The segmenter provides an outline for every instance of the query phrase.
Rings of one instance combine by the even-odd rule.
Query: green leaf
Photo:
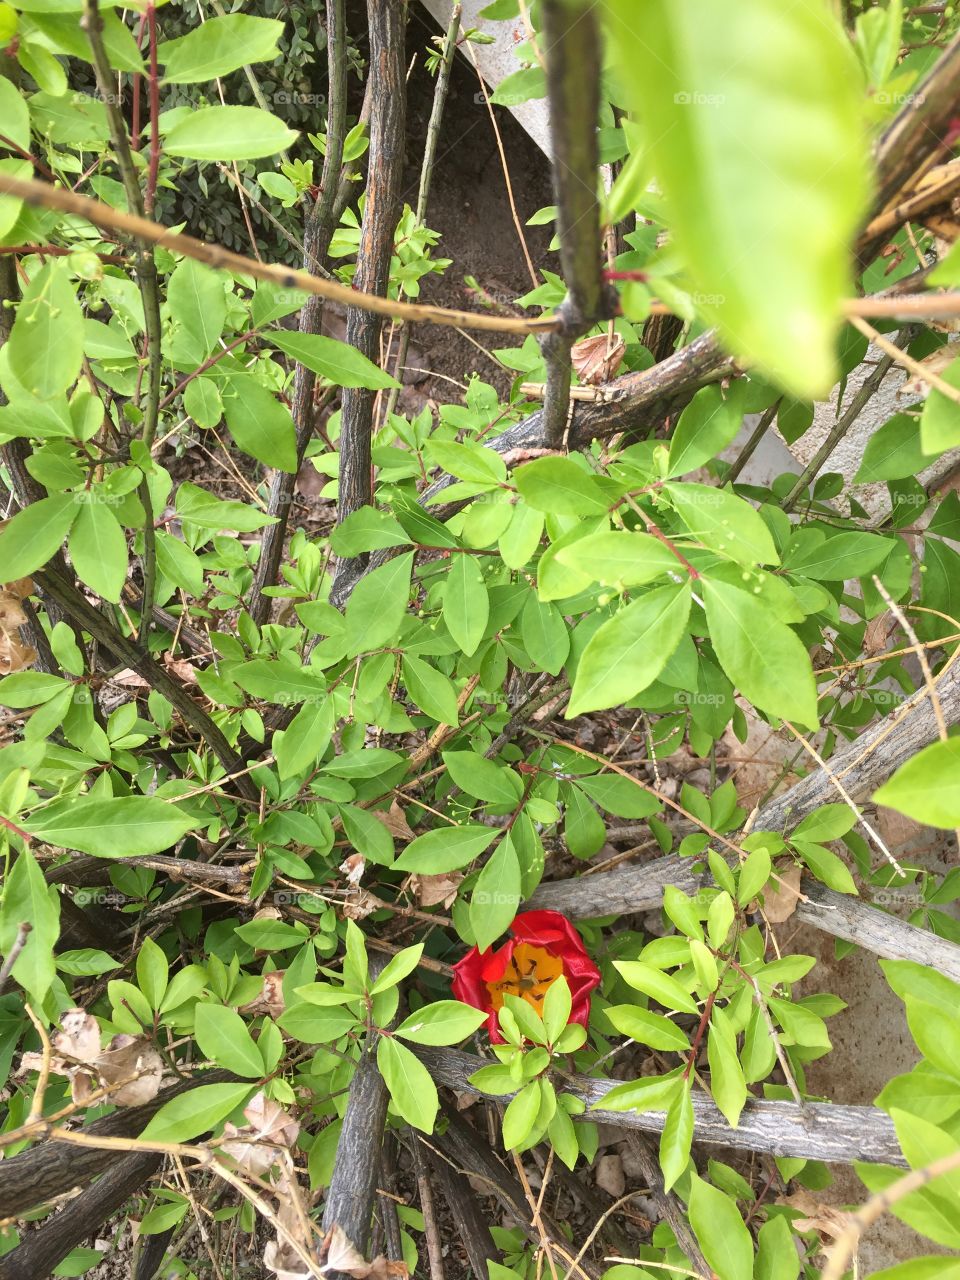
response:
[[[750,594],[716,579],[704,579],[702,586],[710,637],[723,670],[744,695],[761,710],[808,728],[817,725],[817,690],[808,651],[796,634]]]
[[[557,550],[556,561],[561,565],[583,571],[594,581],[619,588],[627,588],[646,584],[670,572],[677,572],[680,563],[670,548],[649,534],[608,530],[582,538]]]
[[[523,1087],[508,1105],[503,1117],[503,1142],[506,1149],[511,1150],[519,1146],[531,1135],[541,1108],[542,1096],[540,1080],[533,1080]]]
[[[487,1015],[485,1011],[479,1010],[455,1000],[440,1000],[425,1006],[408,1016],[395,1030],[393,1034],[421,1045],[447,1046],[459,1043],[474,1032],[486,1021]]]
[[[498,833],[495,829],[477,824],[467,824],[463,826],[438,828],[414,839],[407,846],[394,865],[394,869],[423,874],[439,874],[464,867],[485,851]]]
[[[144,62],[131,31],[114,11],[101,10],[103,44],[111,67],[134,74],[145,74]],[[78,21],[66,14],[39,14],[35,8],[31,15],[31,21],[55,47],[58,54],[64,53],[90,62],[90,43],[86,32]]]
[[[454,727],[459,724],[459,714],[457,694],[452,682],[449,678],[425,661],[410,655],[403,655],[403,678],[410,698],[423,712],[438,723]]]
[[[784,558],[784,567],[817,581],[844,581],[871,573],[879,568],[888,558],[894,544],[888,539],[871,534],[850,531],[825,538],[795,538]]]
[[[391,644],[395,641],[406,613],[414,553],[407,552],[388,561],[363,577],[351,594],[345,612],[348,654],[354,655]]]
[[[383,865],[392,865],[394,858],[394,847],[393,838],[387,827],[370,812],[351,805],[341,805],[340,811],[345,833],[353,847],[370,861]]]
[[[760,515],[748,502],[725,490],[712,486],[685,482],[668,484],[664,487],[688,531],[705,546],[742,564],[779,564],[779,557],[771,533]]]
[[[736,1127],[747,1098],[747,1087],[737,1054],[736,1035],[729,1017],[723,1010],[715,1006],[712,1012],[708,1037],[708,1059],[710,1070],[710,1086],[713,1099],[732,1127]]]
[[[400,383],[347,343],[322,335],[283,332],[271,334],[270,340],[288,355],[334,385],[375,390],[398,388]]]
[[[68,390],[79,376],[83,357],[83,314],[67,267],[62,260],[54,260],[37,270],[24,291],[5,350],[11,371],[26,391],[42,400],[52,398]]]
[[[656,1000],[667,1009],[697,1015],[699,1011],[695,1000],[676,979],[645,963],[632,961],[614,961],[614,968],[618,971],[629,986]]]
[[[831,1049],[831,1045],[825,1024],[822,1018],[804,1006],[787,1000],[770,996],[767,1002],[770,1010],[780,1023],[784,1031],[800,1045],[815,1048]]]
[[[899,1201],[892,1209],[896,1215],[938,1243],[955,1249],[960,1247],[960,1234],[955,1207],[960,1190],[960,1174],[955,1169]],[[912,1169],[921,1169],[936,1161],[956,1154],[958,1147],[956,1137],[918,1116],[893,1108],[891,1114],[902,1150]]]
[[[423,952],[423,944],[420,943],[405,949],[392,957],[384,967],[369,989],[372,996],[399,984],[407,975],[415,970],[419,963]]]
[[[366,748],[338,755],[326,766],[326,771],[336,777],[349,778],[369,778],[374,777],[403,762],[404,758],[399,753],[386,748]]]
[[[668,473],[671,477],[686,474],[696,470],[718,455],[734,440],[740,429],[743,417],[741,384],[733,383],[725,397],[719,387],[712,385],[701,388],[682,412],[670,442]]]
[[[442,616],[450,634],[465,655],[470,656],[475,652],[482,638],[489,619],[489,597],[480,567],[472,555],[463,554],[453,557],[453,563],[447,574],[443,594]]]
[[[290,410],[252,374],[233,374],[225,383],[221,392],[224,415],[234,441],[242,451],[268,466],[290,473],[297,471],[296,432]]]
[[[455,784],[467,794],[485,802],[503,805],[514,805],[521,799],[523,788],[517,776],[509,769],[472,751],[444,751],[441,756]]]
[[[960,405],[932,386],[924,403],[920,425],[920,442],[925,455],[937,455],[960,444]],[[960,358],[948,366],[939,376],[951,387],[960,390]]]
[[[240,532],[251,532],[276,523],[276,519],[242,502],[221,500],[199,487],[186,482],[179,486],[176,499],[176,509],[181,518],[200,528],[213,531],[234,530]]]
[[[870,436],[858,471],[854,478],[854,483],[861,484],[905,478],[917,475],[931,460],[924,455],[921,447],[919,423],[915,417],[907,414],[896,414]]]
[[[514,507],[511,522],[507,530],[499,537],[498,548],[502,558],[507,567],[515,570],[523,568],[534,555],[540,543],[544,527],[544,518],[543,513],[535,511],[522,501],[518,501]]]
[[[505,481],[507,476],[506,465],[498,452],[474,443],[460,444],[446,441],[430,440],[426,446],[430,460],[457,478],[468,482],[489,485],[495,485]]]
[[[784,1216],[776,1216],[768,1219],[761,1227],[758,1233],[758,1245],[754,1276],[756,1280],[797,1280],[800,1269],[800,1260],[789,1224]],[[874,1280],[880,1280],[875,1274]]]
[[[850,242],[862,216],[868,192],[862,78],[842,27],[818,0],[783,6],[771,0],[699,0],[683,5],[651,0],[639,22],[634,0],[605,0],[608,36],[624,97],[642,126],[651,165],[666,200],[671,232],[685,263],[701,317],[717,325],[729,349],[759,366],[800,399],[824,397],[836,379],[835,341],[840,325],[840,300],[850,292]]]
[[[521,897],[521,873],[517,853],[511,839],[504,837],[483,868],[472,893],[469,910],[469,920],[478,948],[483,952],[505,932],[515,918]]]
[[[704,937],[703,931],[694,902],[675,885],[668,884],[664,887],[663,908],[668,918],[689,938],[702,942]]]
[[[164,150],[168,155],[203,161],[222,161],[260,158],[273,155],[291,146],[298,136],[297,132],[288,128],[279,118],[259,108],[244,106],[209,106],[195,110],[180,119],[163,138]]]
[[[948,828],[960,827],[960,739],[952,738],[926,747],[900,767],[889,780],[875,792],[872,798],[877,803],[893,809],[927,825]]]
[[[137,955],[136,962],[137,985],[149,1002],[152,1009],[157,1010],[161,1008],[169,977],[169,967],[165,952],[148,936],[144,941]]]
[[[127,574],[128,554],[125,534],[116,516],[110,507],[97,500],[99,494],[92,492],[87,494],[92,500],[79,505],[71,530],[68,544],[70,557],[77,574],[83,582],[104,599],[115,603],[119,602]]]
[[[752,1280],[754,1261],[753,1242],[733,1199],[693,1174],[688,1205],[690,1221],[706,1260],[719,1280]]]
[[[651,684],[662,671],[684,634],[691,604],[690,585],[683,583],[653,589],[623,608],[594,634],[581,655],[566,715],[568,719],[585,712],[618,705],[630,699]]]
[[[57,676],[48,676],[43,671],[15,671],[12,676],[4,676],[0,683],[0,707],[39,707],[69,687],[68,682]]]
[[[332,1044],[360,1024],[359,1018],[349,1009],[334,1007],[320,1007],[308,1001],[291,1005],[279,1018],[279,1024],[285,1032],[304,1043],[323,1044]]]
[[[960,1004],[960,985],[926,965],[915,962],[880,959],[880,966],[889,984],[901,1000],[914,999],[939,1008],[948,1013],[953,1013]]]
[[[538,66],[516,70],[504,78],[490,97],[491,102],[509,107],[514,107],[528,101],[545,97],[547,92],[545,72]]]
[[[217,345],[225,322],[227,305],[222,274],[190,258],[184,258],[176,267],[169,278],[167,300],[171,315],[189,341],[178,345],[189,349],[184,358],[191,363],[198,365],[208,357]]]
[[[641,1043],[655,1049],[679,1052],[689,1051],[688,1036],[673,1022],[662,1015],[631,1005],[609,1006],[605,1011],[606,1017],[618,1031]]]
[[[197,821],[170,802],[156,797],[134,796],[111,797],[62,798],[34,813],[23,825],[33,835],[50,844],[100,857],[117,858],[148,855],[166,850],[197,825]]]
[[[763,889],[769,879],[772,866],[770,854],[765,847],[758,847],[750,852],[740,869],[737,885],[737,901],[744,907]]]
[[[572,1007],[572,1000],[569,984],[562,974],[550,984],[543,1002],[542,1017],[550,1043],[555,1043],[569,1023]]]
[[[370,506],[364,506],[346,517],[331,533],[330,542],[331,550],[338,556],[354,556],[371,551],[409,544],[410,538],[396,520],[386,512]]]
[[[185,1142],[213,1128],[244,1102],[252,1094],[252,1086],[248,1084],[220,1083],[197,1086],[165,1103],[138,1136],[142,1141],[163,1142]]]
[[[908,996],[905,1002],[907,1019],[911,1034],[922,1053],[937,1069],[954,1078],[960,1079],[960,1031],[954,1011],[949,1013],[939,1007]]]
[[[816,878],[836,892],[857,895],[856,885],[846,864],[834,853],[820,845],[792,838],[791,843],[796,851]]]
[[[941,1256],[913,1257],[908,1261],[872,1273],[871,1280],[960,1280],[960,1260],[951,1263],[948,1257]],[[782,1278],[778,1272],[771,1280],[794,1280],[784,1271]],[[758,1276],[758,1280],[767,1280],[766,1276]],[[782,1222],[783,1218],[773,1219]],[[761,1244],[763,1232],[761,1228]]]
[[[235,1010],[211,1003],[199,1003],[195,1010],[195,1038],[202,1053],[221,1067],[242,1077],[258,1079],[264,1075],[264,1066],[261,1053],[254,1042],[244,1021]]]
[[[73,976],[99,976],[121,967],[120,963],[101,950],[92,948],[82,948],[60,952],[56,958],[56,967],[61,972]]]
[[[393,1038],[380,1037],[377,1047],[377,1063],[389,1091],[394,1108],[408,1124],[426,1133],[432,1133],[439,1106],[436,1087],[427,1069],[410,1050]]]
[[[685,1171],[689,1163],[694,1124],[690,1082],[686,1080],[681,1086],[668,1108],[659,1148],[659,1157],[665,1190],[669,1191]]]
[[[571,854],[579,858],[590,858],[602,848],[606,839],[606,827],[595,807],[577,785],[563,783],[560,794],[564,804],[564,840]]]
[[[31,145],[30,121],[27,101],[11,79],[0,76],[0,117],[4,121],[3,133],[5,138],[28,153]]]
[[[514,482],[520,494],[530,507],[541,512],[563,515],[597,515],[605,513],[611,504],[594,475],[568,457],[544,457],[525,464],[514,472]]]
[[[78,511],[72,494],[56,494],[32,503],[14,516],[0,530],[0,562],[3,566],[3,579],[8,581],[27,576],[48,561],[60,548]]]
[[[252,63],[276,59],[278,55],[277,42],[283,34],[283,22],[238,14],[208,18],[203,24],[182,37],[162,43],[157,48],[157,59],[164,65],[163,82],[169,84],[195,83],[212,80]]]
[[[273,749],[280,778],[285,781],[311,767],[327,748],[333,733],[335,715],[333,703],[329,698],[317,695],[306,700],[282,734],[274,734]]]
[[[570,649],[570,634],[562,615],[554,604],[540,601],[535,593],[531,592],[528,597],[521,618],[521,635],[524,647],[529,657],[536,667],[553,675],[559,674],[568,656]]]
[[[56,974],[54,947],[59,935],[60,907],[58,892],[55,887],[47,885],[42,871],[28,848],[19,853],[6,878],[0,903],[0,953],[8,961],[19,934],[21,924],[29,924],[31,929],[12,967],[12,975],[23,987],[38,1010],[43,1003]]]
[[[791,841],[797,839],[813,842],[821,842],[839,839],[848,833],[857,821],[856,813],[847,804],[834,803],[821,806],[805,817],[791,833]]]
[[[683,1086],[679,1076],[680,1067],[673,1072],[663,1077],[645,1077],[615,1086],[593,1105],[591,1109],[601,1109],[615,1111],[635,1111],[639,1112],[667,1110]]]
[[[577,778],[577,786],[607,812],[619,817],[635,819],[647,818],[660,809],[660,801],[635,780],[618,774],[609,773]]]

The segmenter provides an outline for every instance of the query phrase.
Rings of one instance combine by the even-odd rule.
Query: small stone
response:
[[[596,1165],[595,1179],[597,1186],[608,1193],[614,1200],[619,1198],[625,1193],[626,1181],[622,1158],[619,1154],[608,1154],[599,1158]]]

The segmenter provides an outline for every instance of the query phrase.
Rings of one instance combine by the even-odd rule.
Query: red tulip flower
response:
[[[590,1008],[590,992],[600,983],[600,973],[586,951],[582,939],[571,923],[560,913],[548,910],[532,910],[516,917],[511,927],[512,937],[497,950],[480,951],[474,946],[454,968],[452,991],[456,999],[489,1013],[487,1025],[491,1043],[503,1043],[496,1018],[507,993],[524,999],[540,1014],[547,989],[561,974],[566,978],[572,998],[571,1021],[587,1027]]]

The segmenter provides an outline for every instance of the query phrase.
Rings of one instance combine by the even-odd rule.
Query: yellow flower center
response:
[[[493,1010],[499,1011],[503,1005],[505,995],[510,994],[524,999],[539,1012],[547,989],[563,972],[562,960],[542,947],[522,941],[515,947],[512,957],[500,979],[486,984],[490,993]]]

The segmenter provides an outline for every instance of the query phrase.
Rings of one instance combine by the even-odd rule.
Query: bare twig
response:
[[[564,327],[562,333],[547,335],[540,341],[548,370],[544,406],[544,433],[548,447],[560,447],[568,422],[572,343],[607,314],[615,314],[602,275],[602,235],[599,200],[599,156],[597,126],[602,59],[598,9],[590,0],[545,0],[542,8],[555,186],[562,272],[569,291],[559,311]]]
[[[878,1220],[896,1203],[911,1193],[926,1186],[937,1178],[960,1168],[960,1151],[955,1151],[907,1174],[876,1194],[854,1214],[852,1219],[830,1248],[827,1263],[822,1273],[822,1280],[841,1280],[849,1260],[857,1248],[860,1237],[867,1228]]]
[[[0,193],[21,199],[33,206],[51,208],[83,218],[99,227],[133,237],[148,244],[159,245],[216,268],[270,282],[284,289],[295,289],[377,315],[449,327],[529,334],[548,332],[559,328],[561,322],[550,316],[531,319],[461,311],[389,299],[280,265],[259,262],[223,248],[171,230],[159,224],[121,211],[52,184],[12,178],[7,174],[0,174]]]
[[[415,1133],[411,1132],[411,1140],[408,1145],[412,1155],[420,1199],[420,1205],[424,1220],[424,1228],[431,1280],[444,1280],[445,1275],[442,1244],[435,1210],[433,1192],[430,1176],[421,1146]]]
[[[404,157],[406,90],[404,47],[404,0],[368,0],[368,26],[370,38],[369,74],[374,85],[374,105],[371,118],[369,170],[355,280],[357,290],[386,297],[400,202]],[[365,387],[347,387],[342,393],[337,514],[338,524],[363,506],[372,504],[373,488],[371,454],[375,392]],[[346,341],[374,363],[379,357],[381,322],[376,314],[353,305],[347,313]],[[336,579],[351,578],[357,565],[348,558],[338,564]]]
[[[877,391],[894,363],[894,355],[888,351],[853,396],[849,405],[827,434],[823,442],[781,503],[783,510],[790,512],[831,454]],[[915,329],[911,327],[901,331],[897,338],[897,345],[889,344],[896,352],[915,337]]]
[[[4,993],[14,966],[26,943],[33,927],[29,921],[19,922],[17,932],[13,941],[0,969],[0,996]]]
[[[346,127],[347,73],[347,38],[344,0],[327,0],[328,110],[325,154],[318,196],[307,218],[304,237],[304,270],[313,276],[326,275],[322,263],[327,254],[340,212],[337,198],[340,184]],[[291,472],[276,471],[272,482],[268,512],[276,521],[263,532],[260,555],[251,588],[248,609],[255,621],[261,625],[268,613],[270,600],[263,592],[277,580],[299,467],[314,429],[316,374],[299,362],[295,371],[292,411],[296,430],[297,468]],[[323,295],[311,295],[300,312],[300,333],[317,335],[322,330]]]
[[[83,24],[90,42],[93,64],[100,96],[110,125],[111,140],[130,212],[138,218],[144,218],[145,207],[124,120],[120,110],[103,36],[103,24],[97,0],[84,0]],[[159,283],[153,251],[142,241],[136,252],[135,269],[144,311],[144,353],[146,361],[146,383],[141,401],[143,417],[142,442],[149,452],[156,434],[159,411],[161,375],[161,328]],[[141,647],[146,648],[151,625],[156,579],[156,536],[150,487],[145,476],[137,491],[144,509],[143,580],[143,610],[138,639]],[[154,137],[151,149],[150,183],[155,184],[155,151],[160,143]],[[151,26],[152,77],[156,75],[156,51],[155,28]]]

